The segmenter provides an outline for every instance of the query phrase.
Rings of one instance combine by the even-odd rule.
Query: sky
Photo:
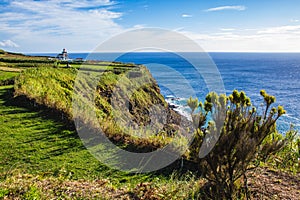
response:
[[[0,49],[25,53],[60,52],[62,48],[66,48],[69,52],[91,52],[101,43],[108,40],[113,36],[134,29],[152,27],[161,28],[182,34],[194,41],[205,51],[210,52],[300,52],[300,0],[215,0],[211,1],[187,0],[143,0],[139,1],[129,0],[23,0],[0,0]]]

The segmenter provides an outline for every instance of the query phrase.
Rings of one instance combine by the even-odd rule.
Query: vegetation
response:
[[[108,168],[91,155],[88,150],[84,147],[73,126],[66,122],[62,122],[59,114],[45,108],[34,106],[33,102],[25,101],[23,97],[13,98],[13,86],[0,86],[0,121],[1,125],[0,134],[1,153],[0,154],[0,199],[4,197],[11,199],[34,199],[67,198],[65,199],[83,198],[87,199],[96,198],[111,199],[111,197],[119,198],[124,197],[144,197],[154,195],[158,198],[165,199],[169,198],[178,199],[187,197],[193,193],[204,181],[196,179],[192,174],[182,175],[169,172],[164,175],[152,173],[144,174],[130,174]]]
[[[19,73],[17,72],[3,71],[0,70],[0,86],[5,85],[10,85],[14,83],[14,79],[16,75],[17,76]]]
[[[263,89],[260,93],[264,99],[265,105],[265,109],[263,113],[258,113],[255,107],[252,107],[250,99],[244,92],[238,92],[236,89],[230,96],[221,95],[219,96],[215,93],[209,93],[206,97],[204,104],[198,104],[199,112],[193,115],[198,100],[189,99],[188,104],[191,107],[193,119],[198,128],[195,138],[190,148],[190,158],[197,163],[205,178],[212,182],[210,188],[214,191],[212,194],[208,193],[206,195],[213,197],[216,193],[218,197],[229,199],[240,198],[242,194],[248,195],[247,179],[246,172],[259,166],[261,162],[265,161],[272,155],[279,151],[284,154],[295,148],[293,143],[296,132],[292,131],[288,132],[285,137],[278,133],[276,129],[276,120],[286,112],[282,106],[270,108],[275,101],[275,97],[267,94]],[[206,129],[201,129],[207,118],[208,112],[214,121],[211,121]],[[289,164],[295,165],[299,157],[299,155],[291,155],[287,158],[293,162]],[[207,151],[210,145],[215,145],[207,155],[203,155],[203,151]],[[244,188],[241,187],[241,178],[244,178]],[[291,147],[285,146],[289,141]],[[244,191],[238,190],[243,189]]]
[[[2,51],[0,54],[0,67],[8,67],[19,68],[38,67],[43,67],[47,66],[49,67],[54,65],[55,60],[49,59],[47,57],[27,56],[22,54],[9,52]]]
[[[75,130],[73,123],[72,98],[74,98],[74,85],[80,63],[71,63],[71,67],[66,67],[66,63],[49,60],[43,57],[32,57],[0,51],[0,82],[7,86],[0,86],[0,144],[1,148],[0,159],[0,199],[155,199],[195,199],[292,198],[298,198],[300,181],[299,174],[299,141],[293,129],[284,135],[278,133],[276,129],[276,120],[285,113],[283,107],[271,108],[276,99],[264,91],[260,91],[266,106],[262,113],[252,107],[251,102],[244,92],[235,91],[228,96],[212,93],[208,94],[204,103],[192,98],[188,100],[194,125],[196,127],[195,138],[186,154],[172,165],[155,173],[139,174],[130,174],[108,168],[93,157],[83,145]],[[94,98],[97,118],[106,134],[113,142],[129,151],[141,152],[152,151],[176,139],[182,140],[178,126],[179,115],[170,109],[160,93],[159,88],[146,67],[131,64],[104,62],[88,62],[81,67],[82,76],[78,79],[80,89],[92,87],[96,80],[101,76],[100,81],[95,85],[96,91]],[[160,109],[167,114],[167,126],[161,127],[163,131],[154,133],[145,126],[160,126],[159,119],[151,119],[150,112],[159,114]],[[127,129],[128,119],[137,124],[142,130]],[[83,112],[79,119],[86,123],[90,122],[89,116]],[[84,107],[90,95],[85,98],[77,97]],[[204,145],[214,146],[210,152],[203,151]],[[125,113],[122,109],[125,104],[128,109]],[[138,133],[142,133],[144,137],[139,137]],[[153,105],[158,105],[153,111]]]
[[[173,131],[171,123],[166,129],[166,133],[161,133],[157,137],[150,133],[148,140],[136,136],[136,132],[143,131],[146,136],[147,129],[133,130],[124,125],[119,125],[114,121],[119,120],[119,122],[131,120],[143,127],[150,123],[160,123],[150,119],[151,108],[153,109],[152,105],[158,105],[167,110],[167,105],[162,96],[156,83],[145,67],[141,67],[137,68],[130,65],[126,65],[122,68],[119,64],[115,67],[110,65],[106,71],[104,66],[97,67],[92,65],[93,72],[90,66],[84,66],[84,70],[89,69],[82,74],[79,81],[81,88],[90,88],[93,84],[100,72],[101,78],[95,89],[98,91],[95,97],[96,113],[99,121],[105,121],[105,123],[101,123],[101,127],[110,138],[126,138],[130,145],[139,146],[143,146],[149,150],[163,146],[167,142],[171,141],[167,139],[161,140],[161,135],[166,135],[168,131]],[[72,102],[74,82],[77,74],[77,70],[73,68],[33,68],[22,72],[15,80],[15,96],[25,96],[40,105],[44,105],[57,111],[61,112],[62,118],[73,119],[72,106]],[[78,115],[81,121],[88,124],[91,122],[90,115],[85,112]],[[94,108],[88,108],[85,102],[88,100],[78,96],[78,98],[85,110]],[[122,112],[126,103],[128,99],[129,106],[127,112]],[[130,95],[128,94],[133,88],[138,88]],[[115,101],[113,110],[111,101]],[[124,73],[130,69],[129,73]],[[90,94],[86,96],[90,99]],[[177,115],[174,111],[173,115]],[[122,77],[121,81],[118,80]]]

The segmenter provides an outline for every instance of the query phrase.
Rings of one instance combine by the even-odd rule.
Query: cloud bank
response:
[[[180,32],[186,35],[194,40],[206,51],[229,52],[299,52],[300,36],[300,25],[291,25],[287,26],[281,26],[269,27],[257,29],[224,29],[229,31],[220,30],[223,32],[218,32],[206,34],[192,32],[181,30]]]
[[[16,47],[16,48],[20,46],[14,42],[10,40],[2,40],[4,41],[0,41],[0,47]]]
[[[122,13],[113,11],[114,2],[107,0],[59,0],[39,1],[29,0],[12,0],[1,6],[0,11],[0,23],[1,31],[0,36],[7,40],[18,41],[20,48],[26,47],[27,51],[35,51],[30,49],[40,45],[39,52],[47,52],[63,48],[62,44],[68,45],[68,47],[76,51],[85,50],[89,50],[95,47],[100,41],[123,29],[114,21],[122,17]],[[16,45],[11,45],[11,47],[16,47]]]

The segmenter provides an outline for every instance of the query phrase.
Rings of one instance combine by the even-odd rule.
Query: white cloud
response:
[[[19,45],[14,42],[10,40],[2,40],[4,41],[0,41],[0,47],[19,47]]]
[[[244,29],[227,32],[205,34],[185,31],[179,31],[192,39],[196,42],[206,51],[231,52],[300,52],[299,46],[300,42],[300,28],[299,24],[294,26],[285,26],[273,27],[258,29]]]
[[[300,25],[295,25],[297,26],[293,25],[294,26],[290,25],[292,26],[284,26],[274,27],[263,29],[257,32],[259,34],[276,34],[291,33],[295,33],[293,32],[299,33],[300,29]]]
[[[185,18],[191,18],[193,16],[189,14],[182,14],[182,17]]]
[[[94,48],[97,44],[110,36],[116,34],[124,29],[114,21],[121,17],[122,13],[113,11],[112,7],[114,2],[107,0],[57,0],[42,1],[26,0],[11,0],[8,5],[3,8],[0,14],[0,37],[4,38],[8,35],[22,47],[27,48],[20,51],[50,52],[63,47],[77,51],[86,51]]]
[[[239,5],[235,6],[223,6],[211,8],[204,10],[207,12],[220,11],[227,10],[231,10],[242,11],[246,10],[246,7],[242,5]]]

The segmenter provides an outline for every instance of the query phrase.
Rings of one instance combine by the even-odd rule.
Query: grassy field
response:
[[[83,179],[88,188],[93,186],[93,180],[101,180],[107,183],[105,192],[109,195],[114,195],[114,193],[109,193],[110,188],[116,190],[116,194],[122,190],[125,196],[135,192],[137,186],[141,183],[150,182],[153,186],[158,185],[166,187],[171,187],[169,193],[163,194],[167,196],[171,194],[175,197],[179,195],[188,195],[193,190],[180,191],[178,187],[182,187],[191,188],[198,186],[193,184],[197,182],[192,179],[188,181],[184,180],[179,180],[171,174],[129,174],[108,168],[93,157],[83,145],[80,139],[71,125],[61,122],[60,118],[54,113],[49,115],[49,110],[34,107],[31,103],[25,102],[19,98],[13,98],[13,86],[0,86],[0,124],[1,122],[0,136],[1,151],[0,158],[0,198],[5,194],[14,193],[15,197],[26,197],[23,195],[29,195],[33,187],[37,191],[30,195],[34,195],[39,194],[42,199],[45,188],[41,186],[38,187],[35,185],[46,180],[51,182],[52,186],[61,187],[64,192],[62,181],[71,184],[79,184]],[[89,198],[89,194],[77,194],[78,196]],[[33,180],[29,181],[20,182],[19,178]],[[48,195],[56,196],[49,191],[44,198]],[[105,193],[100,194],[95,191],[95,194],[105,196]],[[65,198],[73,197],[65,195]]]
[[[158,146],[168,143],[172,137],[166,133],[160,134],[143,139],[132,137],[130,130],[112,123],[111,118],[118,116],[122,120],[126,121],[126,117],[130,117],[140,124],[149,124],[149,119],[144,113],[150,112],[148,107],[156,103],[163,107],[167,106],[155,81],[145,67],[129,64],[105,62],[97,63],[87,63],[81,67],[78,63],[71,64],[70,68],[65,68],[65,63],[55,63],[43,57],[27,57],[23,55],[0,51],[0,164],[0,199],[198,199],[207,198],[203,192],[214,193],[213,191],[207,191],[208,180],[200,177],[196,171],[190,172],[187,160],[183,160],[186,164],[182,168],[180,160],[169,167],[153,173],[139,174],[131,174],[112,169],[97,160],[84,146],[75,129],[72,119],[72,93],[79,66],[84,72],[84,76],[79,79],[79,87],[86,88],[90,86],[100,73],[101,79],[96,86],[97,90],[95,101],[97,116],[99,120],[107,119],[102,127],[106,132],[107,136],[123,148],[140,152],[142,145],[153,149],[154,142]],[[279,161],[267,163],[249,175],[249,189],[254,199],[296,199],[300,194],[300,177],[297,168],[294,174],[279,172],[276,168]],[[114,89],[126,91],[132,87],[138,88],[128,100],[133,105],[130,113],[119,112],[111,112],[111,97]],[[125,93],[114,93],[119,102],[121,108]],[[287,157],[291,149],[290,146],[279,158]],[[82,121],[89,120],[88,116],[82,115]],[[121,76],[122,84],[117,84]],[[297,158],[297,150],[292,158]],[[141,87],[144,82],[149,83]],[[291,159],[286,161],[297,162]],[[291,164],[294,168],[298,166]]]
[[[4,82],[6,86],[0,86],[0,143],[1,147],[0,160],[0,199],[47,199],[51,198],[76,199],[89,199],[93,198],[108,199],[114,198],[118,199],[135,198],[178,199],[183,199],[194,196],[194,192],[202,185],[203,180],[196,180],[193,174],[184,175],[180,172],[169,169],[162,172],[143,174],[130,174],[112,169],[99,162],[84,146],[78,136],[73,124],[67,119],[62,120],[60,111],[67,113],[66,109],[70,104],[70,99],[65,99],[61,97],[67,93],[51,93],[48,104],[43,102],[46,98],[39,93],[49,91],[55,87],[57,92],[63,91],[67,92],[72,89],[73,80],[76,74],[74,69],[58,68],[32,68],[21,73],[26,79],[19,78],[17,83],[25,87],[27,98],[23,96],[14,97],[16,86],[7,80],[13,80],[19,73],[16,66],[12,68],[6,66],[0,73],[0,80]],[[82,66],[89,74],[94,71],[101,72],[107,70],[118,74],[134,67],[130,65],[127,69],[117,63],[108,67],[104,65],[90,65]],[[108,73],[101,87],[107,87],[115,82],[115,77]],[[59,107],[52,102],[56,101],[67,102]],[[48,105],[48,107],[39,105],[26,98],[34,99],[37,103]],[[27,81],[20,84],[20,80]],[[32,85],[35,89],[29,89]],[[54,81],[49,84],[49,80]],[[51,110],[51,105],[55,105]]]
[[[0,70],[0,86],[3,85],[5,85],[12,84],[15,77],[16,76],[20,73],[16,72],[8,71],[4,71]]]
[[[103,165],[90,154],[83,145],[73,126],[67,122],[61,122],[60,115],[53,113],[47,108],[38,108],[21,98],[13,98],[13,86],[0,86],[0,121],[2,125],[0,132],[1,136],[0,141],[2,149],[0,157],[1,163],[0,171],[2,175],[21,170],[20,173],[58,175],[65,175],[73,179],[92,179],[109,176],[113,179],[116,177],[125,176],[138,182],[140,178],[143,179],[147,178],[149,175],[135,177],[119,171],[110,170]]]
[[[2,50],[0,52],[0,67],[22,68],[34,67],[53,66],[54,66],[55,62],[54,60],[50,60],[46,57],[42,57],[28,56],[22,54],[16,53],[6,52]]]
[[[13,72],[1,71],[0,69],[0,81],[4,81],[8,79],[14,78],[14,77],[20,73],[17,72]]]

